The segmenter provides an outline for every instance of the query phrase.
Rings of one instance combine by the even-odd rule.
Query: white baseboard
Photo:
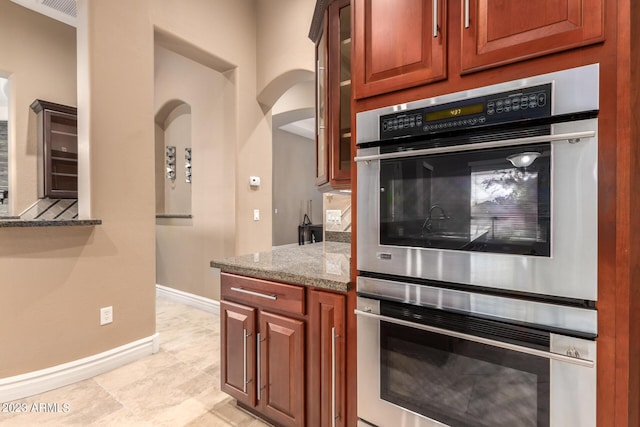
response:
[[[156,294],[164,296],[174,301],[182,303],[215,314],[220,314],[220,305],[219,301],[200,296],[165,286],[156,284]]]
[[[155,353],[159,350],[159,333],[95,355],[45,369],[2,379],[0,379],[0,402],[8,402],[48,391],[96,376]]]

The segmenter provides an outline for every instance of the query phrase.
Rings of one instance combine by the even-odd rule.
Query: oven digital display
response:
[[[453,118],[475,114],[482,113],[484,112],[484,103],[472,104],[474,105],[461,106],[425,113],[425,121],[432,121],[444,119]]]

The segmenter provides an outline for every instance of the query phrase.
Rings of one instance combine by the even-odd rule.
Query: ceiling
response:
[[[282,125],[280,129],[303,137],[308,139],[315,140],[315,119],[314,117],[300,120]]]

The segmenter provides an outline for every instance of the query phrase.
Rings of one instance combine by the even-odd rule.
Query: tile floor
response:
[[[25,403],[31,408],[33,404],[58,404],[61,410],[64,404],[68,404],[68,412],[0,413],[0,423],[1,427],[20,426],[160,426],[264,427],[268,425],[235,407],[235,400],[220,391],[219,368],[219,316],[158,296],[157,301],[157,330],[160,334],[160,352],[91,379],[15,402]]]

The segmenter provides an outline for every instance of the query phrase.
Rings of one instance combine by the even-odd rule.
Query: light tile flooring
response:
[[[1,427],[42,425],[51,426],[163,426],[263,427],[267,425],[236,407],[234,400],[220,391],[219,366],[219,316],[158,296],[157,301],[157,330],[160,334],[160,351],[156,354],[90,379],[45,393],[16,401],[27,404],[30,409],[33,403],[51,405],[57,403],[60,410],[67,403],[69,412],[0,413],[0,423]]]

